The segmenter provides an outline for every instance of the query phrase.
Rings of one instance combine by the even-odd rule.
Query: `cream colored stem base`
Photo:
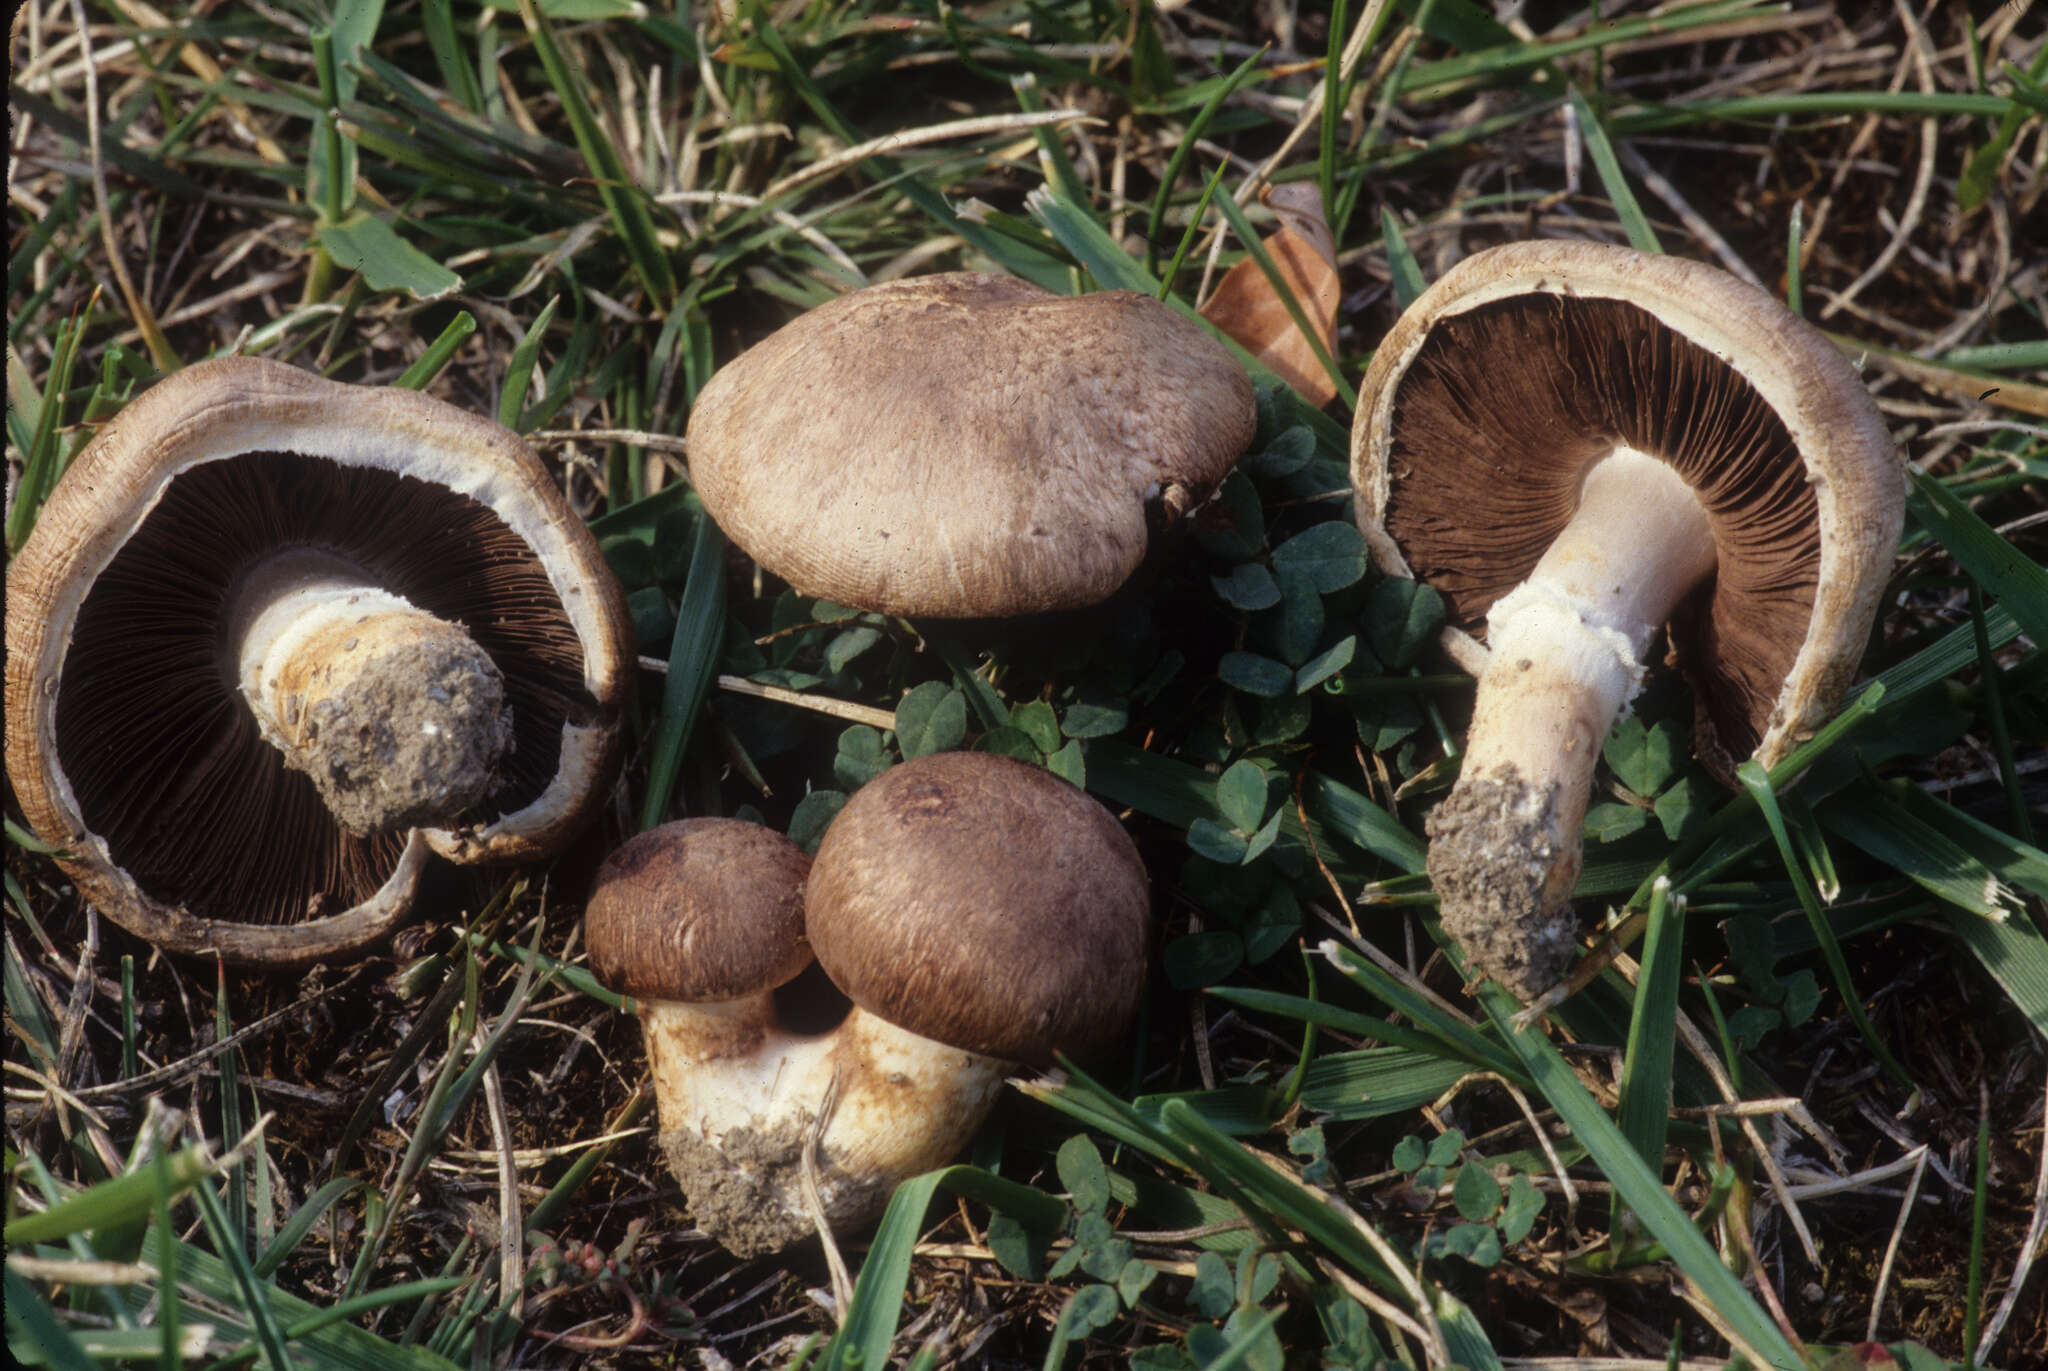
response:
[[[1428,864],[1445,927],[1464,947],[1473,975],[1495,978],[1527,1001],[1554,985],[1570,964],[1577,926],[1567,901],[1581,868],[1581,833],[1596,760],[1608,731],[1640,685],[1645,647],[1680,599],[1712,571],[1716,556],[1707,517],[1688,487],[1667,465],[1623,448],[1589,471],[1578,511],[1524,583],[1497,602],[1489,615],[1489,663],[1480,680],[1459,784],[1430,814]]]
[[[641,1013],[661,1118],[661,1143],[688,1200],[693,1222],[730,1251],[745,1258],[780,1251],[816,1233],[817,1222],[805,1190],[805,1150],[813,1143],[819,1214],[832,1229],[857,1227],[879,1215],[899,1182],[944,1163],[965,1146],[991,1107],[1011,1064],[911,1035],[856,1007],[835,1030],[815,1037],[792,1036],[776,1026],[771,996],[719,1004],[642,1003]]]
[[[489,794],[512,747],[512,722],[500,671],[461,626],[436,617],[377,585],[351,565],[324,553],[305,550],[274,558],[243,583],[235,598],[231,647],[242,693],[265,739],[281,750],[287,765],[308,775],[336,820],[359,836],[416,826],[447,826]]]

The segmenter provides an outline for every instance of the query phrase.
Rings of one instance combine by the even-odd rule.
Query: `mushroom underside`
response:
[[[1617,300],[1538,294],[1495,301],[1438,321],[1397,384],[1389,462],[1393,477],[1382,522],[1416,574],[1443,592],[1454,624],[1477,633],[1494,603],[1524,580],[1573,514],[1586,470],[1622,446],[1654,455],[1680,473],[1706,512],[1720,556],[1715,576],[1673,614],[1673,648],[1693,684],[1718,751],[1738,759],[1754,751],[1802,643],[1817,595],[1820,548],[1815,495],[1789,430],[1740,374],[1634,305]]]
[[[311,550],[345,560],[419,609],[461,626],[501,672],[516,736],[497,785],[473,811],[479,818],[514,811],[541,796],[557,767],[563,723],[591,718],[597,708],[584,684],[582,647],[536,553],[487,506],[442,487],[378,469],[285,453],[250,453],[198,464],[169,481],[156,505],[95,581],[80,606],[62,669],[68,686],[55,705],[56,752],[87,828],[105,840],[113,861],[163,905],[234,911],[243,923],[286,924],[351,907],[383,885],[405,845],[403,831],[358,838],[335,825],[312,782],[267,744],[240,694],[225,621],[233,589],[268,557]],[[367,757],[384,746],[372,736]]]

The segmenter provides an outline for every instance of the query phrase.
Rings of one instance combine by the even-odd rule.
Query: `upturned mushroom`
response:
[[[503,428],[415,392],[345,386],[275,362],[231,357],[195,365],[162,380],[108,423],[65,472],[8,573],[6,734],[9,773],[27,819],[86,897],[115,922],[173,952],[217,952],[232,961],[301,964],[365,946],[405,917],[430,851],[464,862],[524,860],[552,853],[593,814],[617,768],[620,712],[632,665],[630,618],[594,541],[529,447]]]
[[[829,828],[814,865],[787,839],[736,820],[686,820],[649,831],[626,843],[601,870],[586,911],[586,945],[600,981],[637,999],[661,1116],[661,1144],[699,1227],[737,1255],[782,1250],[817,1229],[855,1226],[878,1215],[899,1181],[943,1163],[968,1142],[1017,1064],[1046,1064],[1056,1051],[1087,1058],[1110,1048],[1132,1017],[1144,975],[1148,906],[1145,871],[1128,836],[1102,806],[1050,772],[1004,757],[956,752],[899,765],[856,793]],[[780,1026],[772,990],[799,973],[812,956],[853,1003],[844,1020],[824,1034],[800,1035]],[[807,1164],[818,1201],[807,1199]]]
[[[1148,297],[1124,290],[1061,298],[1019,280],[963,272],[887,283],[842,296],[797,318],[717,372],[692,408],[687,434],[691,478],[718,525],[749,555],[804,594],[887,614],[982,620],[1081,608],[1107,599],[1141,564],[1153,538],[1207,498],[1253,438],[1254,396],[1243,367],[1201,325]]]
[[[1707,265],[1585,242],[1526,242],[1473,255],[1423,292],[1380,345],[1366,376],[1351,445],[1358,521],[1382,570],[1434,584],[1448,604],[1447,650],[1480,681],[1459,782],[1429,817],[1429,865],[1446,929],[1461,942],[1473,971],[1532,999],[1563,976],[1577,931],[1568,900],[1580,872],[1582,823],[1602,740],[1640,686],[1650,646],[1661,628],[1696,697],[1695,751],[1725,781],[1745,756],[1772,764],[1813,731],[1853,679],[1900,532],[1904,483],[1888,432],[1854,369],[1825,337],[1767,294]]]

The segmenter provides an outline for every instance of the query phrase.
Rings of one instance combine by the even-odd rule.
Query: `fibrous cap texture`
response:
[[[1145,972],[1149,905],[1145,870],[1129,837],[1103,806],[1044,768],[994,754],[943,753],[899,765],[856,792],[825,833],[811,876],[806,904],[811,943],[823,969],[856,1004],[908,1031],[950,1046],[1009,1060],[1043,1063],[1057,1050],[1085,1058],[1112,1044],[1133,1014]]]
[[[1006,277],[961,273],[889,283],[854,292],[804,314],[721,369],[693,406],[687,436],[692,479],[720,527],[758,562],[802,592],[866,610],[943,618],[992,618],[1082,607],[1106,599],[1140,566],[1153,533],[1207,497],[1250,441],[1256,424],[1252,390],[1242,367],[1202,326],[1148,297],[1120,290],[1066,299]]]
[[[673,821],[637,835],[610,854],[596,876],[585,914],[585,936],[592,970],[608,988],[641,998],[705,1003],[735,999],[775,988],[798,974],[811,960],[804,927],[803,894],[811,859],[789,839],[757,824],[723,817]]]

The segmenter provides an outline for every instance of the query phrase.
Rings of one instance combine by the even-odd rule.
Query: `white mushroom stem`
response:
[[[335,556],[307,548],[269,559],[243,580],[233,595],[229,649],[242,694],[264,738],[281,751],[288,766],[308,774],[336,820],[360,836],[415,826],[446,826],[490,793],[512,748],[512,725],[501,672],[462,627],[418,608]]]
[[[660,1114],[662,1145],[698,1226],[739,1256],[778,1251],[815,1232],[816,1222],[804,1188],[805,1149],[814,1137],[818,1210],[829,1227],[855,1226],[878,1215],[899,1182],[949,1161],[975,1133],[1015,1063],[945,1046],[902,1030],[855,1005],[838,1026],[821,1035],[796,1035],[779,1027],[771,994],[715,1004],[642,1001],[640,1012]]]
[[[1656,458],[1621,447],[1586,473],[1577,512],[1522,584],[1496,602],[1488,616],[1489,663],[1480,678],[1461,779],[1431,816],[1428,868],[1438,891],[1444,925],[1465,946],[1474,974],[1494,977],[1528,1000],[1551,987],[1569,964],[1575,930],[1567,901],[1581,869],[1581,832],[1595,764],[1607,733],[1640,686],[1648,642],[1685,594],[1713,572],[1717,557],[1707,515],[1681,476]]]

